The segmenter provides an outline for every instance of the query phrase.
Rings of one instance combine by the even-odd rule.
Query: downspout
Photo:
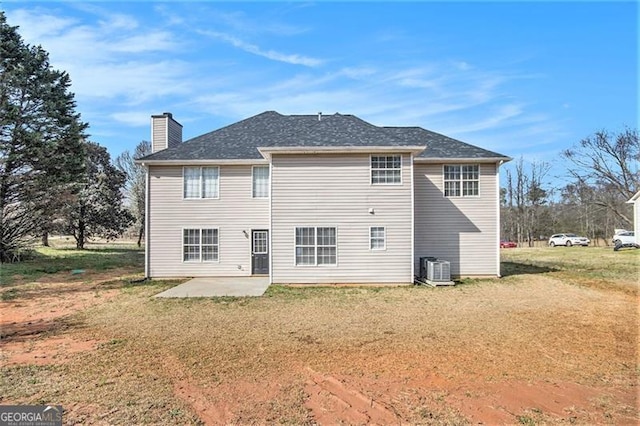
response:
[[[501,214],[500,207],[500,167],[505,161],[501,160],[496,163],[496,195],[497,199],[496,204],[496,235],[495,248],[497,251],[496,261],[497,263],[496,265],[497,277],[501,277],[501,261],[500,244],[501,222],[500,218]]]
[[[414,284],[415,282],[415,217],[415,198],[414,175],[414,157],[413,153],[410,154],[411,166],[410,170],[411,174],[411,234],[411,283]]]
[[[273,187],[272,183],[273,181],[273,157],[271,156],[269,160],[269,225],[269,236],[268,240],[269,260],[269,285],[273,284],[273,271],[274,267],[273,262],[273,248],[272,244],[273,238],[273,222],[272,215],[273,193],[272,189]]]
[[[150,279],[150,214],[150,179],[149,166],[144,164],[145,168],[145,224],[145,279]]]

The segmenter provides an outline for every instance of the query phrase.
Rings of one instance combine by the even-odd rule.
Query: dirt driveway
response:
[[[150,298],[167,285],[153,284],[132,288],[114,280],[130,271],[117,270],[71,278],[59,273],[33,283],[23,283],[0,303],[2,386],[0,404],[52,402],[63,404],[68,421],[86,423],[186,423],[225,424],[272,423],[347,424],[584,423],[635,424],[639,421],[637,395],[637,299],[634,294],[568,284],[550,274],[533,274],[467,283],[448,289],[402,288],[294,289],[273,287],[264,298],[169,301]]]

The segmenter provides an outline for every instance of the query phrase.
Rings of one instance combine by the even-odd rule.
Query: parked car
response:
[[[617,233],[612,237],[612,241],[615,246],[632,247],[640,248],[640,246],[636,240],[634,231],[624,231]]]
[[[501,241],[500,244],[500,248],[515,248],[517,247],[517,243],[516,242],[508,241]]]
[[[572,233],[562,233],[560,234],[555,234],[550,237],[548,244],[549,246],[554,247],[559,245],[569,247],[574,245],[587,246],[589,245],[590,241],[588,238],[578,236]]]

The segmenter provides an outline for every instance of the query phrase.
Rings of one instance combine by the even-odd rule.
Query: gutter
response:
[[[471,158],[467,158],[437,157],[439,158],[434,157],[432,158],[413,158],[416,163],[459,163],[463,162],[474,163],[495,163],[497,162],[501,164],[513,160],[509,157],[489,157]]]
[[[199,165],[269,165],[268,161],[264,159],[205,159],[183,160],[177,160],[173,159],[167,160],[157,160],[149,159],[151,160],[140,159],[133,161],[137,164],[146,165]]]
[[[501,278],[501,262],[500,239],[501,230],[500,193],[500,167],[505,161],[501,160],[496,163],[496,195],[497,199],[496,204],[496,222],[496,238],[495,245],[497,252],[497,277]]]

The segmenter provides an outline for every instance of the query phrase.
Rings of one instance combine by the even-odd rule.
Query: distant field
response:
[[[144,249],[138,249],[133,241],[127,240],[119,240],[112,242],[94,242],[86,244],[87,250],[75,250],[75,243],[72,237],[51,237],[50,242],[50,247],[37,247],[25,261],[14,263],[3,264],[0,270],[0,286],[11,285],[16,278],[21,281],[38,279],[40,277],[59,272],[80,273],[85,270],[102,271],[117,268],[137,268],[140,272],[144,272]]]
[[[72,250],[47,250],[31,263],[9,266],[10,283],[2,285],[2,369],[0,395],[1,404],[61,404],[66,409],[65,422],[123,424],[254,424],[277,423],[300,424],[456,424],[481,423],[536,424],[541,423],[632,424],[638,423],[638,281],[640,250],[614,251],[596,247],[503,249],[503,279],[464,280],[454,287],[340,288],[306,288],[270,287],[265,297],[171,300],[150,297],[177,282],[131,283],[142,274],[142,252],[130,245],[79,252]]]

